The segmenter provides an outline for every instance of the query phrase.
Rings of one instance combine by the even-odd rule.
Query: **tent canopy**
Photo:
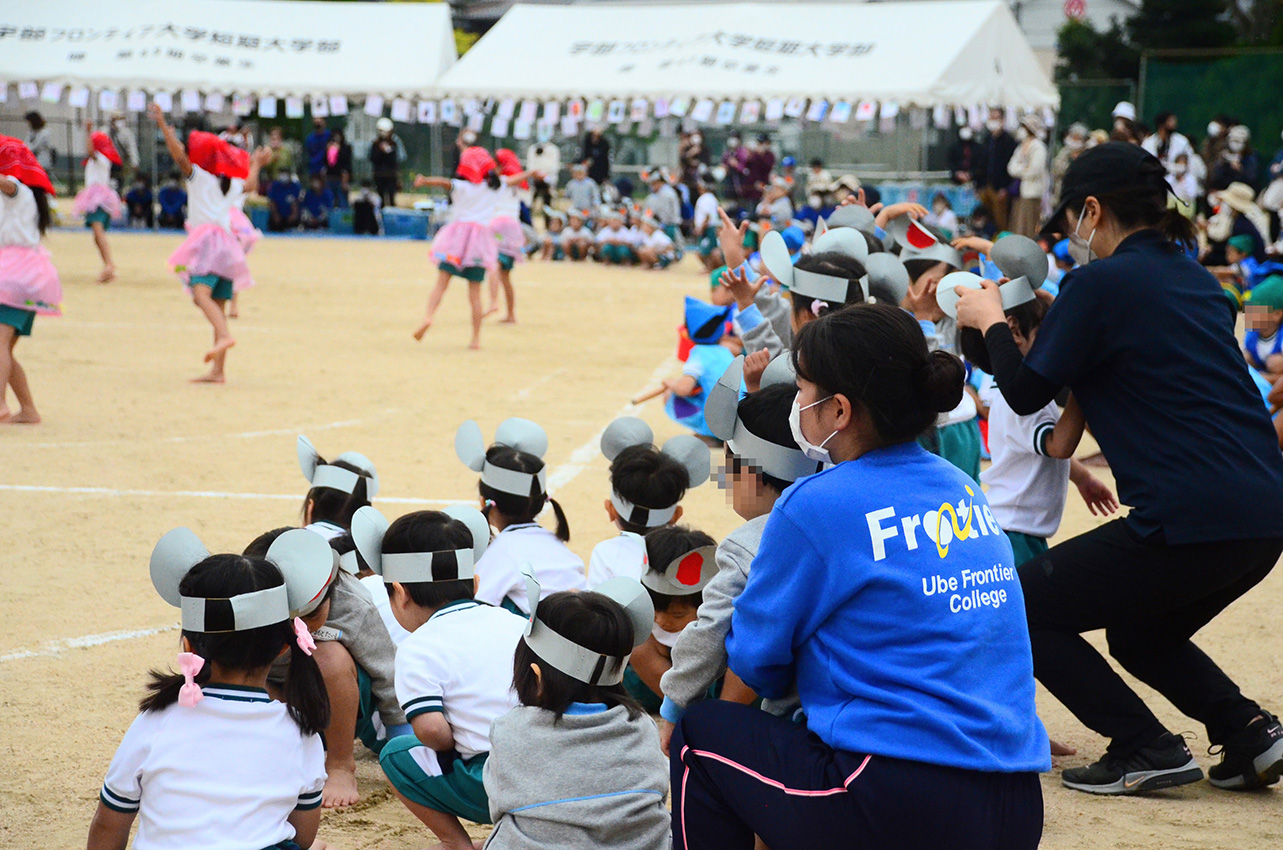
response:
[[[1060,98],[1005,4],[994,0],[930,0],[926,2],[864,3],[690,3],[682,5],[516,5],[439,81],[442,92],[463,97],[680,97],[727,99],[798,97],[831,100],[870,100],[920,106],[985,104],[1028,108],[1057,107]]]
[[[188,89],[269,96],[350,95],[412,96],[433,94],[440,75],[455,62],[456,52],[449,7],[445,4],[361,4],[246,0],[37,0],[6,3],[0,18],[0,82],[39,81],[104,88],[130,88],[150,91]]]

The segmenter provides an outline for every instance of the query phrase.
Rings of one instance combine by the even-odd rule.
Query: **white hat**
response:
[[[1239,124],[1229,128],[1226,138],[1230,141],[1240,141],[1246,143],[1251,137],[1250,128],[1243,124]]]
[[[1123,118],[1129,120],[1134,121],[1136,117],[1136,112],[1135,107],[1132,103],[1125,101],[1121,101],[1113,108],[1112,117],[1117,118]]]
[[[387,117],[380,117],[376,123],[376,128],[381,132],[391,132],[394,128],[393,121]]]

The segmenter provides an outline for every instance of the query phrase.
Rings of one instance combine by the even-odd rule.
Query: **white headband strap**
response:
[[[283,585],[226,598],[180,597],[181,621],[183,630],[201,633],[224,633],[245,631],[287,621],[290,613],[287,588]]]
[[[546,493],[546,467],[534,474],[527,473],[509,469],[495,465],[486,460],[481,471],[481,479],[483,483],[502,492],[514,495],[528,497],[532,495],[533,484],[537,481],[539,493]]]
[[[474,577],[473,549],[466,549],[408,553],[384,553],[381,558],[382,577],[385,583],[425,583],[437,581],[466,580]],[[434,577],[438,572],[449,573],[451,566],[455,572],[455,577],[438,579]]]
[[[612,491],[611,502],[625,522],[650,528],[655,528],[668,524],[676,513],[677,505],[659,509],[642,507],[633,504],[616,492]]]
[[[1002,300],[1002,304],[1004,311],[1036,299],[1036,294],[1028,279],[1022,276],[1008,281],[998,286]]]
[[[312,476],[310,483],[314,488],[321,487],[334,489],[349,494],[353,493],[360,478],[358,474],[334,465],[325,464],[317,467]]]
[[[687,596],[700,593],[712,578],[716,569],[716,546],[705,546],[684,553],[673,560],[660,573],[655,565],[643,573],[640,581],[643,586],[656,593],[673,596]],[[685,584],[679,581],[682,565],[693,556],[698,556],[699,571],[694,584]]]
[[[938,241],[929,247],[920,249],[909,245],[903,247],[900,256],[901,261],[921,259],[928,259],[943,262],[956,269],[962,269],[964,262],[962,252],[948,244]]]
[[[802,295],[835,304],[844,304],[848,302],[851,281],[844,277],[833,276],[805,270],[794,267],[792,283],[789,288],[790,293]],[[867,277],[859,279],[858,284],[865,300],[869,299]]]
[[[592,685],[612,686],[622,683],[628,657],[617,658],[603,655],[579,645],[559,634],[533,615],[531,629],[524,639],[528,647],[549,665],[576,680]],[[600,663],[602,672],[594,677]]]
[[[737,419],[733,438],[727,441],[733,454],[747,462],[760,468],[763,473],[782,480],[792,482],[819,471],[821,465],[815,461],[810,459],[799,449],[793,449],[770,442],[752,433],[741,421]]]

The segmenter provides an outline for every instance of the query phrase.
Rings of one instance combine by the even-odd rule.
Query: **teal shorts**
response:
[[[1009,530],[1006,534],[1012,546],[1014,554],[1014,564],[1017,568],[1029,561],[1048,551],[1049,547],[1047,539]]]
[[[483,766],[489,754],[483,753],[465,760],[456,753],[435,753],[423,745],[415,736],[397,736],[386,743],[379,756],[380,764],[393,787],[409,800],[431,809],[455,815],[477,823],[487,824],[491,823],[487,796],[483,784]],[[417,749],[420,758],[438,758],[443,774],[434,776],[427,773],[413,755]]]
[[[697,253],[702,257],[708,257],[719,247],[718,232],[716,227],[711,226],[706,228],[697,245]]]
[[[211,290],[211,297],[215,300],[227,301],[233,297],[234,292],[232,280],[215,274],[207,274],[205,275],[193,275],[190,279],[190,286],[205,286]]]
[[[100,208],[84,216],[84,226],[89,228],[95,223],[101,224],[105,229],[109,229],[111,220],[109,213]]]
[[[0,323],[14,328],[18,336],[31,336],[36,312],[0,304]]]
[[[614,264],[628,264],[634,261],[634,255],[632,250],[629,246],[620,244],[604,244],[601,249],[601,255],[606,262]]]
[[[479,283],[485,280],[486,274],[486,269],[478,266],[473,266],[460,269],[460,268],[448,262],[443,261],[438,264],[438,269],[453,276],[461,277],[472,283]]]
[[[979,484],[981,452],[981,438],[977,419],[973,418],[969,421],[951,424],[939,428],[937,432],[939,448],[939,455],[963,471]]]
[[[630,663],[625,669],[622,685],[630,696],[649,714],[658,714],[663,700],[662,696],[651,690],[641,679]],[[706,700],[719,698],[724,680],[720,678],[708,688],[705,695]]]
[[[510,271],[515,267],[515,258],[501,253],[498,258],[499,267],[503,270]]]
[[[388,740],[379,737],[379,733],[373,722],[373,717],[375,710],[371,676],[357,664],[357,675],[359,699],[356,727],[356,737],[370,750],[376,754],[380,753]]]

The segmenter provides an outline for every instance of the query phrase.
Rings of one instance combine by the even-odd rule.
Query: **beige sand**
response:
[[[377,462],[385,497],[465,500],[475,496],[476,477],[453,457],[453,431],[464,418],[477,417],[487,435],[508,415],[528,416],[546,427],[552,444],[547,457],[573,532],[573,548],[586,559],[594,543],[612,534],[603,509],[606,464],[595,448],[595,436],[657,372],[672,371],[681,295],[708,292],[692,260],[666,274],[536,262],[517,268],[519,326],[487,325],[481,353],[468,352],[466,292],[456,283],[425,342],[410,340],[432,277],[425,242],[267,239],[250,256],[260,284],[244,296],[225,387],[192,385],[211,333],[164,264],[180,237],[111,233],[120,278],[109,286],[97,286],[98,261],[88,233],[57,233],[48,240],[66,290],[66,317],[37,320],[35,336],[18,345],[46,423],[37,427],[0,427],[0,511],[4,517],[0,583],[0,848],[82,847],[103,773],[134,712],[147,669],[173,661],[177,616],[152,591],[145,564],[154,540],[175,525],[189,525],[215,550],[237,550],[265,529],[297,521],[304,484],[295,462],[294,435],[306,432],[323,454],[357,448]],[[1140,799],[1097,799],[1065,790],[1053,773],[1046,776],[1046,849],[1275,847],[1283,837],[1277,791],[1238,796],[1200,784]],[[1199,642],[1237,678],[1244,690],[1276,709],[1283,707],[1276,612],[1283,603],[1283,576],[1275,575],[1204,631]],[[429,835],[394,801],[375,761],[364,756],[359,768],[363,802],[348,810],[325,814],[320,836],[342,850],[411,850],[431,843]],[[1073,765],[1097,756],[1104,743],[1044,694],[1040,708],[1052,735],[1080,748]],[[709,485],[687,497],[688,520],[720,537],[737,524],[721,493]],[[1149,692],[1144,693],[1171,729],[1204,732]],[[1072,492],[1064,533],[1079,532],[1095,523]],[[640,411],[662,438],[678,432],[653,401]],[[88,646],[76,638],[149,628],[161,632]],[[67,492],[66,487],[137,491],[121,495]],[[178,495],[179,491],[248,494],[246,498]],[[391,517],[414,508],[385,502],[379,506]],[[14,485],[54,488],[51,492],[14,492]],[[1191,746],[1207,766],[1202,739]]]

